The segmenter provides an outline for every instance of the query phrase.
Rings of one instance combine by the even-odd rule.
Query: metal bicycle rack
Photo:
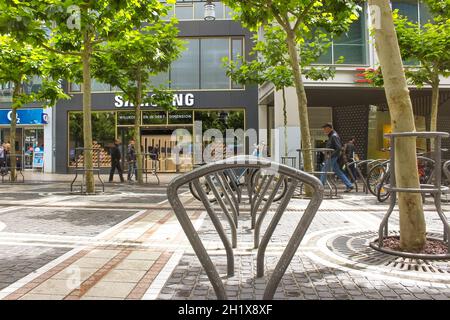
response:
[[[11,172],[11,158],[16,158],[16,164],[15,168],[16,174],[16,181],[14,182],[17,182],[18,174],[19,172],[22,178],[21,184],[25,182],[25,179],[23,174],[24,164],[24,154],[22,153],[17,153],[15,154],[7,154],[6,157],[5,161],[5,166],[1,167],[3,168],[1,169],[6,171],[2,171],[1,178],[2,183],[6,182],[5,181],[5,176],[9,176],[8,181],[13,183],[12,179]]]
[[[393,253],[383,248],[383,239],[388,236],[388,223],[397,201],[397,192],[405,193],[432,194],[434,199],[434,203],[439,217],[443,225],[443,241],[447,243],[449,253],[441,257],[448,259],[450,256],[450,243],[449,238],[450,230],[450,226],[441,206],[441,194],[450,192],[449,187],[441,186],[441,165],[436,165],[433,177],[434,184],[421,184],[419,188],[415,188],[397,187],[395,175],[395,148],[391,148],[390,153],[390,180],[389,185],[383,186],[387,191],[391,192],[390,202],[390,206],[379,227],[377,245],[373,241],[370,245],[372,248],[386,252]],[[404,132],[387,134],[385,136],[390,138],[390,145],[394,146],[397,138],[412,137],[430,139],[434,139],[434,150],[432,160],[437,164],[441,164],[441,146],[442,138],[448,138],[450,134],[445,132]],[[407,253],[395,253],[398,255],[408,258],[416,258],[423,259],[430,258],[430,255]],[[444,173],[449,175],[448,164],[444,166]],[[439,258],[435,254],[433,258]]]
[[[144,176],[145,174],[145,178],[146,184],[148,181],[148,174],[150,174],[156,177],[157,181],[157,185],[160,185],[160,180],[157,171],[159,168],[159,160],[153,159],[151,158],[156,154],[150,153],[144,153],[142,154],[143,158],[143,162],[142,169]],[[150,162],[150,166],[148,165]]]
[[[100,168],[101,170],[100,161],[100,149],[88,148],[76,148],[75,151],[76,166],[75,167],[75,176],[73,180],[70,185],[70,192],[73,192],[73,188],[76,181],[80,173],[82,174],[82,179],[80,185],[81,190],[80,191],[82,195],[84,193],[83,189],[84,189],[86,178],[86,172],[93,172],[93,174],[96,174],[100,182],[102,188],[102,192],[105,192],[105,185],[100,175]],[[84,158],[86,151],[91,152],[97,152],[97,167],[92,169],[87,169],[85,164]],[[79,167],[79,161],[80,157],[77,157],[77,154],[83,157],[83,168]],[[95,189],[94,192],[95,194]]]
[[[255,181],[261,178],[261,183],[257,184],[247,180],[248,199],[250,203],[250,214],[254,228],[255,248],[257,248],[257,277],[262,277],[264,273],[264,259],[267,246],[297,187],[301,182],[313,187],[314,194],[294,231],[271,276],[265,289],[263,299],[272,299],[281,280],[322,202],[324,189],[320,181],[314,176],[287,166],[251,156],[237,156],[199,167],[192,171],[176,178],[169,184],[167,191],[169,202],[191,245],[206,273],[213,287],[218,299],[226,299],[227,295],[219,274],[191,221],[184,206],[179,197],[179,188],[192,183],[221,240],[226,252],[227,260],[227,276],[234,276],[234,261],[233,248],[237,248],[237,233],[238,219],[243,200],[241,196],[244,184],[239,187],[230,178],[231,171],[242,169],[247,170],[246,179],[255,172],[259,176]],[[269,225],[260,238],[261,226],[266,215],[283,181],[288,181],[287,190],[276,206],[274,215]],[[217,212],[207,194],[206,188],[213,193],[215,200],[230,227],[231,233],[231,242],[225,232]],[[201,185],[200,178],[205,178],[205,184]],[[263,198],[266,202],[260,211]],[[275,187],[269,188],[275,180]]]
[[[312,175],[317,176],[320,180],[320,178],[324,174],[326,178],[325,183],[329,190],[329,194],[328,198],[331,199],[334,197],[338,197],[338,191],[336,183],[332,179],[335,174],[331,165],[331,155],[336,150],[328,148],[313,148],[309,149],[296,149],[299,153],[299,159],[303,159],[302,152],[310,152],[316,155],[313,159],[317,159],[317,154],[322,153],[324,154],[324,158],[325,166],[321,169],[319,171],[315,171],[311,172]],[[304,193],[303,192],[303,184],[300,185],[300,194]]]
[[[450,160],[449,160],[445,162],[443,166],[443,171],[446,177],[448,182],[450,183]]]

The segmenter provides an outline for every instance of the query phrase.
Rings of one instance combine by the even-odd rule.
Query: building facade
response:
[[[146,105],[142,107],[142,122],[140,128],[142,151],[146,153],[158,151],[160,157],[159,170],[163,172],[188,171],[192,169],[194,163],[202,162],[202,159],[195,159],[192,150],[198,144],[204,145],[212,141],[192,141],[193,145],[184,153],[181,165],[176,166],[171,152],[176,143],[172,136],[176,129],[181,129],[193,138],[197,131],[205,132],[209,129],[257,129],[258,124],[257,107],[258,86],[241,86],[234,83],[227,76],[222,61],[223,57],[235,58],[239,55],[250,55],[252,34],[231,18],[231,11],[220,2],[216,2],[216,21],[204,21],[204,6],[207,1],[178,1],[172,8],[169,17],[175,15],[179,21],[179,36],[185,43],[185,49],[178,60],[173,62],[168,72],[156,76],[152,79],[154,85],[167,85],[175,92],[173,102],[177,109],[172,112],[166,112],[156,106]],[[20,111],[19,115],[28,113],[38,116],[39,111],[43,120],[26,123],[19,123],[17,150],[27,153],[31,146],[44,148],[45,157],[45,171],[60,173],[72,172],[74,167],[83,162],[79,148],[83,148],[82,119],[82,93],[80,84],[64,82],[62,84],[72,99],[59,101],[54,108],[44,110],[42,105],[33,105]],[[94,147],[98,152],[94,152],[94,165],[98,165],[106,171],[110,166],[109,151],[117,137],[122,141],[122,154],[126,153],[126,147],[133,134],[134,116],[133,106],[123,98],[120,91],[93,79],[92,90],[92,125]],[[10,110],[11,98],[11,90],[7,86],[2,89],[3,107],[7,115]],[[0,138],[4,141],[8,140],[8,121],[2,121],[2,114],[0,109]],[[36,89],[39,83],[32,83],[29,90]]]
[[[359,20],[352,25],[348,33],[334,40],[329,51],[319,59],[318,64],[335,66],[336,70],[335,78],[324,81],[312,81],[304,78],[308,100],[309,118],[313,147],[323,147],[327,139],[321,128],[324,123],[332,123],[345,143],[352,137],[356,137],[356,148],[360,158],[369,159],[388,158],[389,141],[383,135],[391,131],[390,119],[384,89],[371,87],[362,74],[367,68],[375,68],[379,66],[374,46],[374,40],[369,33],[369,9],[364,7]],[[267,83],[259,87],[259,121],[260,139],[269,145],[269,154],[278,162],[284,154],[284,128],[282,94],[274,89],[273,84]],[[287,88],[288,135],[288,156],[297,157],[300,146],[300,134],[297,98],[294,88]],[[420,131],[429,130],[431,106],[431,89],[427,87],[420,89],[410,87],[416,123],[416,128]],[[393,0],[392,7],[415,22],[424,23],[429,20],[430,14],[425,5],[419,0]],[[450,132],[450,78],[442,78],[438,126],[438,130]],[[341,55],[345,58],[343,64],[335,64]],[[445,147],[450,148],[450,141],[444,141]],[[419,147],[424,148],[424,141],[419,141]],[[443,157],[450,158],[450,153],[446,152]],[[406,60],[405,64],[413,64]]]

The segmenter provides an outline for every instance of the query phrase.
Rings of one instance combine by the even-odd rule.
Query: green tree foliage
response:
[[[59,79],[70,72],[69,69],[65,69],[62,61],[62,57],[47,52],[41,48],[37,48],[28,43],[18,41],[9,35],[0,35],[0,84],[12,83],[14,87],[12,102],[11,127],[11,148],[10,153],[13,155],[19,150],[15,150],[17,117],[17,110],[27,103],[38,102],[42,102],[49,106],[53,106],[59,98],[69,98],[63,91],[58,82]],[[30,82],[33,77],[41,77],[42,81],[42,85],[37,91],[27,92],[23,89],[24,84]],[[16,157],[12,155],[11,160],[11,177],[14,182],[16,178]]]
[[[17,38],[26,38],[32,40],[38,45],[50,51],[76,57],[82,67],[83,115],[83,135],[85,152],[84,157],[84,165],[88,170],[86,176],[87,193],[94,193],[93,161],[92,146],[91,93],[91,66],[93,55],[98,52],[105,42],[122,37],[129,31],[141,28],[144,23],[158,20],[167,10],[166,6],[157,0],[33,0],[29,1],[13,0],[7,0],[1,5],[3,10],[0,14],[0,30],[5,30],[14,33]]]
[[[159,106],[165,110],[173,110],[173,93],[165,87],[153,87],[152,82],[152,77],[161,72],[167,71],[172,61],[178,58],[182,48],[181,40],[177,39],[178,31],[175,20],[169,21],[157,20],[153,18],[141,27],[126,32],[101,45],[99,50],[94,56],[92,67],[94,77],[103,82],[119,88],[123,93],[124,98],[134,104],[135,118],[134,138],[136,142],[137,164],[137,179],[139,183],[143,183],[142,172],[143,161],[140,144],[141,103],[148,103]],[[152,91],[152,95],[147,94]]]
[[[284,149],[285,157],[288,153],[287,138],[287,108],[286,103],[285,88],[294,86],[294,80],[293,71],[289,63],[289,54],[284,29],[277,24],[268,24],[263,27],[264,38],[260,39],[257,33],[253,39],[255,44],[249,55],[254,58],[250,61],[246,61],[245,57],[239,56],[235,61],[224,57],[224,63],[227,69],[227,74],[234,81],[240,84],[250,84],[255,83],[261,85],[265,83],[273,83],[277,91],[282,89],[283,99],[283,108],[285,133]],[[330,66],[326,67],[313,66],[313,64],[328,50],[332,43],[329,34],[319,29],[314,29],[308,41],[299,44],[300,52],[302,52],[301,67],[306,78],[314,80],[324,80],[335,77],[335,67]],[[343,56],[339,61],[343,62]]]
[[[285,77],[289,71],[279,67],[275,75],[282,75],[283,79],[292,80],[296,90],[299,112],[299,118],[301,133],[301,144],[303,149],[311,149],[311,143],[307,105],[307,99],[303,79],[305,73],[303,59],[307,62],[311,49],[318,54],[314,45],[322,45],[325,38],[321,38],[326,34],[330,37],[335,37],[347,31],[351,23],[358,18],[359,1],[343,0],[288,0],[284,1],[262,0],[224,0],[225,4],[231,7],[236,14],[236,19],[240,20],[244,26],[256,31],[261,27],[266,25],[273,26],[278,25],[283,32],[279,32],[280,41],[286,43],[282,46],[287,49],[288,63],[291,69],[292,77]],[[313,160],[310,152],[305,152],[304,157],[304,169],[311,172],[313,168]]]
[[[421,88],[427,85],[431,86],[432,90],[431,114],[429,127],[431,131],[437,131],[437,119],[439,103],[439,96],[440,76],[446,77],[450,76],[450,4],[448,1],[434,0],[424,0],[430,9],[432,16],[432,20],[426,22],[421,25],[412,22],[406,17],[399,15],[398,11],[394,12],[394,21],[403,60],[416,62],[415,65],[406,67],[405,72],[410,85],[414,85]],[[376,70],[370,70],[366,71],[366,78],[372,81],[374,86],[383,86],[384,84],[380,67]]]

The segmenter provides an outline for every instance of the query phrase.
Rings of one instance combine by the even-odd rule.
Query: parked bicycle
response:
[[[257,194],[267,188],[265,194],[270,194],[277,188],[273,201],[277,202],[283,198],[287,191],[288,180],[284,179],[280,183],[280,176],[276,173],[257,170],[243,169],[231,169],[223,171],[224,176],[229,186],[233,192],[241,190],[245,187],[247,188],[249,194]],[[205,192],[210,202],[215,202],[217,200],[205,178],[201,177],[200,179],[200,184]],[[264,144],[260,145],[254,145],[253,155],[257,157],[263,157],[263,152]],[[217,188],[218,190],[222,190],[220,195],[223,197],[226,186],[220,185],[219,179],[213,177],[211,180]],[[190,183],[189,188],[191,193],[196,199],[201,201],[201,199],[192,183]],[[196,167],[206,165],[206,163],[196,164]],[[268,201],[268,196],[264,196],[263,200]],[[270,179],[270,183],[266,186],[267,179]]]

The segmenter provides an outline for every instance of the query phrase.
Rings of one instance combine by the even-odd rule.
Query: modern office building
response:
[[[192,169],[192,164],[202,159],[193,159],[192,153],[186,154],[182,165],[177,167],[171,159],[171,151],[175,143],[171,137],[174,129],[184,129],[194,135],[194,121],[202,121],[202,130],[206,131],[210,128],[253,128],[257,129],[258,121],[257,111],[258,91],[257,86],[238,86],[228,78],[222,65],[223,56],[230,58],[249,53],[251,46],[251,33],[241,27],[240,23],[232,21],[229,9],[220,2],[215,2],[216,19],[212,21],[204,21],[204,9],[205,1],[178,1],[169,15],[175,15],[179,21],[179,37],[184,40],[186,49],[178,60],[172,64],[169,72],[154,77],[154,84],[163,84],[170,81],[170,88],[175,91],[174,100],[177,110],[172,112],[167,112],[152,106],[143,106],[142,121],[140,132],[143,150],[148,153],[152,148],[157,148],[160,155],[160,170],[164,172],[184,171]],[[101,165],[109,168],[108,149],[116,137],[121,139],[125,148],[132,134],[134,119],[133,107],[123,99],[120,92],[109,86],[94,80],[92,89],[93,131],[93,139],[96,146],[101,146]],[[83,145],[82,134],[82,95],[79,85],[68,83],[67,87],[72,99],[59,102],[56,108],[56,130],[58,134],[55,140],[56,162],[55,168],[58,173],[69,172],[74,167],[77,157],[75,149]]]
[[[16,142],[16,151],[23,153],[23,162],[24,168],[29,169],[36,167],[42,170],[42,161],[33,163],[33,157],[35,153],[44,151],[44,157],[45,171],[49,172],[53,171],[52,153],[52,148],[54,136],[53,129],[51,124],[54,111],[52,108],[48,108],[44,105],[39,103],[31,103],[18,110],[17,117]],[[12,88],[10,84],[0,85],[0,142],[10,142],[10,133],[12,92]],[[40,78],[34,78],[28,84],[24,85],[24,90],[28,93],[36,91],[40,87],[41,83]]]
[[[284,128],[282,106],[282,96],[269,82],[259,87],[253,85],[241,86],[234,83],[226,75],[222,63],[223,56],[231,58],[244,54],[249,58],[252,42],[252,34],[231,18],[230,10],[219,1],[214,2],[216,19],[212,21],[204,21],[204,6],[206,1],[178,0],[170,13],[179,19],[180,37],[184,40],[186,49],[179,60],[173,63],[169,71],[154,78],[155,85],[170,82],[170,86],[174,91],[174,103],[177,107],[177,111],[167,112],[152,106],[143,106],[140,131],[144,152],[157,148],[160,155],[160,170],[165,172],[186,171],[203,159],[195,159],[191,152],[184,154],[184,165],[175,166],[171,154],[175,142],[170,138],[175,129],[183,129],[195,137],[197,129],[193,122],[202,121],[202,132],[212,128],[227,129],[258,129],[260,140],[268,144],[269,155],[280,162],[283,151]],[[382,136],[390,130],[390,120],[384,90],[372,87],[361,75],[364,69],[378,67],[373,39],[369,35],[369,12],[365,7],[359,20],[353,24],[348,33],[334,40],[329,52],[320,58],[318,64],[336,66],[335,78],[325,81],[313,81],[305,79],[308,101],[311,132],[314,146],[322,146],[327,137],[323,135],[321,125],[331,121],[344,140],[356,137],[358,154],[363,158],[382,158],[388,155],[382,150],[388,148],[388,141]],[[75,149],[83,146],[82,131],[82,94],[79,84],[63,82],[63,86],[71,96],[70,100],[59,101],[54,108],[45,109],[42,104],[29,104],[19,112],[20,121],[17,131],[17,149],[27,153],[26,166],[32,167],[32,148],[44,148],[44,171],[62,173],[72,172],[78,157]],[[109,150],[115,138],[120,138],[125,148],[132,134],[134,121],[133,108],[114,87],[94,81],[92,85],[93,137],[96,146],[100,151],[99,163],[106,170],[109,166]],[[300,134],[296,95],[294,88],[287,88],[288,121],[287,125],[289,156],[298,156],[297,150],[300,146]],[[427,130],[430,116],[431,90],[426,87],[422,89],[411,87],[411,93],[418,130]],[[419,0],[394,0],[393,7],[414,21],[423,22],[428,20],[429,12]],[[438,130],[450,132],[450,79],[442,79],[439,121]],[[11,87],[0,87],[0,140],[8,142]],[[25,88],[32,91],[40,84],[36,79]],[[340,56],[345,56],[344,64],[335,65]],[[246,152],[251,152],[252,146],[245,145]],[[444,141],[444,145],[450,149],[450,141]],[[193,141],[200,144],[204,145],[204,141]],[[450,158],[449,152],[444,157]]]
[[[228,129],[257,129],[258,121],[257,111],[258,91],[257,86],[241,86],[234,83],[226,75],[222,62],[223,57],[233,58],[239,55],[248,55],[251,48],[251,33],[241,27],[240,23],[231,20],[230,10],[220,2],[215,2],[215,21],[204,21],[206,1],[178,1],[172,8],[169,17],[175,15],[179,21],[179,37],[184,40],[186,49],[178,60],[172,64],[169,72],[155,76],[154,84],[169,84],[174,93],[174,104],[178,109],[170,113],[149,105],[142,107],[142,121],[140,131],[142,139],[142,148],[146,152],[157,148],[160,155],[160,170],[166,172],[191,170],[193,163],[202,161],[202,159],[193,159],[193,153],[184,154],[185,160],[181,166],[175,166],[171,158],[171,151],[175,143],[171,137],[175,129],[184,129],[193,135],[195,130],[194,121],[202,121],[202,132],[211,128]],[[64,87],[72,99],[59,101],[54,108],[46,110],[39,104],[28,106],[19,112],[18,139],[17,148],[32,157],[32,147],[44,147],[45,171],[61,173],[71,172],[79,156],[75,149],[83,146],[82,129],[82,94],[79,84],[63,82]],[[134,121],[133,105],[123,99],[121,93],[110,86],[99,82],[93,79],[92,89],[93,133],[94,147],[99,150],[99,157],[95,157],[106,170],[110,165],[109,150],[115,138],[119,138],[123,141],[124,152],[132,133]],[[0,87],[0,120],[0,140],[8,141],[10,123],[7,118],[11,102],[11,87]],[[28,84],[26,90],[33,90],[40,82]]]
[[[390,119],[384,89],[371,87],[362,75],[365,69],[379,67],[373,40],[369,34],[369,9],[364,7],[359,20],[352,25],[348,33],[334,40],[329,51],[319,59],[319,64],[336,66],[336,78],[325,81],[312,81],[304,78],[308,102],[310,127],[314,147],[321,147],[327,139],[320,127],[325,123],[332,123],[344,141],[355,136],[358,155],[363,158],[386,158],[389,154],[383,150],[387,149],[389,141],[384,138],[384,134],[390,132]],[[276,91],[271,83],[267,83],[259,88],[259,119],[260,139],[268,144],[271,156],[279,162],[284,154],[284,128],[282,94]],[[300,146],[300,135],[297,99],[294,88],[287,88],[288,134],[289,156],[298,157],[298,150]],[[419,131],[429,130],[431,103],[431,88],[418,89],[411,85],[410,89],[416,122],[416,126]],[[430,14],[425,5],[418,0],[393,0],[392,7],[413,21],[422,24],[429,20]],[[450,78],[442,78],[441,83],[441,92],[438,122],[438,130],[450,132]],[[340,56],[345,56],[344,64],[334,64]],[[444,146],[450,148],[450,142],[445,139]],[[450,153],[446,152],[443,157],[450,158]]]

